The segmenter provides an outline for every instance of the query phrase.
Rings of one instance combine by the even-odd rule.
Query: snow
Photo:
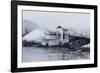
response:
[[[39,42],[43,41],[43,39],[48,39],[52,38],[48,35],[45,35],[51,32],[55,32],[59,33],[57,32],[63,33],[61,28],[60,30],[57,29],[48,29],[44,27],[40,26],[39,25],[27,20],[23,19],[23,29],[22,34],[24,35],[23,40],[29,41],[30,43],[30,41]],[[77,32],[72,28],[70,28],[62,27],[69,30],[66,32],[66,34],[71,35],[84,37],[88,38],[90,36],[85,36],[90,34],[86,33],[83,33],[85,34]],[[56,28],[56,27],[55,26],[55,28]]]
[[[33,30],[37,28],[38,28],[37,24],[34,23],[28,20],[23,19],[25,20],[23,20],[22,30],[22,34],[25,35],[29,33]]]
[[[81,47],[87,48],[90,48],[90,44],[87,44]]]
[[[34,22],[24,19],[23,20],[23,26],[22,31],[22,35],[26,35],[36,29],[40,29],[41,31],[45,33],[54,32],[59,32],[60,31],[62,34],[61,30],[62,32],[62,29],[58,29],[60,30],[56,29],[56,26],[55,29],[49,29],[42,26],[39,26],[39,24],[35,24]],[[64,29],[68,29],[67,33],[68,35],[79,36],[83,37],[90,38],[90,34],[87,32],[82,33],[82,32],[80,31],[76,32],[78,31],[74,30],[74,28],[69,28],[63,27]],[[76,28],[76,27],[75,26],[75,28]]]
[[[36,29],[34,30],[28,34],[23,37],[23,40],[30,41],[39,41],[43,39],[44,38],[48,38],[48,36],[43,33],[40,29]]]

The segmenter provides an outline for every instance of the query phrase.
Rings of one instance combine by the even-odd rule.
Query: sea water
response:
[[[66,61],[69,60],[76,60],[89,59],[90,57],[90,52],[88,51],[84,51],[74,50],[69,48],[63,47],[23,47],[22,50],[22,62],[32,62],[47,61],[53,61],[66,60]]]

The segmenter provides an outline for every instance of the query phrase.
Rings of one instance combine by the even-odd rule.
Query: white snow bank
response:
[[[84,48],[90,48],[90,44],[86,44],[88,45],[81,46]]]
[[[23,40],[30,41],[38,41],[36,42],[40,41],[45,38],[48,38],[48,36],[43,33],[45,32],[40,31],[42,30],[36,29],[34,30],[25,36],[24,35]]]

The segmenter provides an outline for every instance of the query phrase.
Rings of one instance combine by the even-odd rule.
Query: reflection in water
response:
[[[85,51],[84,52],[78,51],[73,50],[73,51],[67,48],[63,48],[59,47],[61,48],[57,47],[41,47],[43,48],[39,47],[23,47],[23,51],[22,60],[23,62],[27,62],[42,61],[49,61],[64,60],[75,60],[79,59],[80,60],[85,59],[89,59],[90,55],[90,53]]]

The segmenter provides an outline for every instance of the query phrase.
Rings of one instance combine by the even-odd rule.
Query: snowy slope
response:
[[[34,23],[27,20],[23,20],[23,27],[22,25],[23,28],[22,35],[24,35],[23,40],[29,41],[40,42],[44,40],[42,39],[50,39],[50,36],[49,35],[45,35],[50,33],[53,32],[57,32],[58,34],[58,31],[55,26],[55,29],[51,29],[53,28],[49,29],[45,28],[41,26],[41,27],[37,24]],[[75,36],[88,37],[82,33],[76,32],[74,29],[70,28],[64,28],[69,30],[65,33],[69,35]]]
[[[34,30],[28,34],[23,37],[23,40],[30,41],[34,41],[39,42],[46,38],[50,38],[48,36],[44,34],[45,33],[40,30],[40,29],[36,29]]]

